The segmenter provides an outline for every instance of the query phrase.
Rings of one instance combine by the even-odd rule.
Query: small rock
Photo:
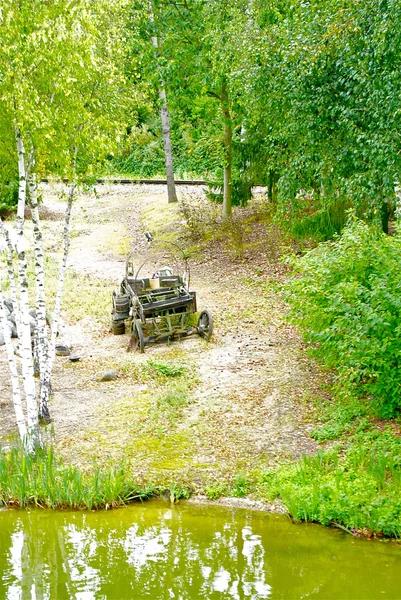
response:
[[[117,372],[113,370],[108,370],[110,371],[106,371],[101,378],[100,381],[113,381],[117,379],[118,377],[118,376]]]

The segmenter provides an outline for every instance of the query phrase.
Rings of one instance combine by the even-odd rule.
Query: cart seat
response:
[[[123,281],[123,286],[125,281],[129,286],[134,294],[138,295],[142,294],[145,290],[149,290],[150,288],[149,278],[136,279],[133,277],[126,277]],[[175,288],[183,285],[183,278],[178,275],[173,275],[171,276],[164,276],[160,277],[160,288]]]
[[[159,313],[163,311],[168,311],[169,313],[182,312],[190,305],[193,303],[193,299],[192,295],[189,294],[181,296],[167,299],[163,300],[148,302],[141,302],[144,316],[147,317],[155,316]]]

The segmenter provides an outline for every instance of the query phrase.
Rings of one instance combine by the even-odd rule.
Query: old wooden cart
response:
[[[153,272],[149,271],[153,259],[150,253],[140,263],[135,265],[135,249],[129,254],[126,263],[126,273],[117,291],[113,292],[111,330],[116,335],[125,333],[128,326],[131,334],[128,350],[143,352],[145,345],[162,341],[167,341],[196,334],[207,340],[211,338],[213,327],[212,314],[207,310],[203,310],[196,319],[197,308],[195,291],[190,290],[190,270],[187,257],[178,245],[167,241],[153,241],[151,234],[146,233],[149,244],[156,245],[162,252],[159,260],[171,260],[174,266],[158,266]],[[168,252],[162,251],[169,248]],[[147,267],[148,273],[144,274]]]

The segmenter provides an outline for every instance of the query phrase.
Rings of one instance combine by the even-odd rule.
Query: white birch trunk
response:
[[[30,326],[27,269],[27,263],[25,251],[24,228],[24,216],[26,201],[27,177],[25,163],[25,150],[22,138],[17,129],[16,136],[18,159],[19,181],[19,189],[16,230],[17,236],[18,277],[20,298],[20,337],[22,373],[27,412],[28,435],[27,444],[28,450],[32,452],[41,445],[34,375]]]
[[[39,417],[49,424],[50,416],[48,406],[48,395],[45,388],[46,374],[47,364],[49,359],[46,317],[45,282],[43,243],[39,214],[37,196],[37,188],[35,175],[33,173],[28,179],[29,198],[30,202],[32,217],[34,236],[34,244],[36,291],[36,321],[35,352],[37,354],[39,365],[40,387],[39,410]]]
[[[76,184],[74,183],[70,185],[64,223],[64,231],[63,235],[64,239],[64,251],[62,260],[60,266],[58,286],[53,314],[51,332],[51,337],[48,352],[48,357],[45,382],[43,388],[44,389],[43,394],[47,394],[46,401],[51,392],[51,374],[55,357],[56,341],[58,330],[61,304],[65,274],[70,243],[70,225],[72,205],[73,203]]]
[[[13,304],[13,312],[16,319],[17,332],[19,332],[20,323],[19,314],[19,308],[18,301],[16,280],[13,261],[13,248],[9,234],[9,233],[2,220],[0,216],[0,232],[3,236],[6,243],[7,249],[7,265],[8,277],[10,288],[11,299]]]
[[[27,443],[27,430],[25,418],[23,411],[17,364],[15,355],[5,308],[3,295],[0,291],[0,321],[6,347],[12,386],[12,397],[16,420],[21,440],[24,445]]]
[[[159,63],[158,62],[158,57],[159,41],[155,35],[150,38],[155,49],[155,54],[156,66],[159,73],[159,97],[161,101],[161,107],[160,111],[162,126],[162,134],[163,138],[167,185],[168,197],[168,202],[177,202],[177,198],[174,177],[173,162],[170,129],[170,122],[167,104],[167,100],[165,88],[163,80],[161,76]],[[150,0],[149,5],[149,10],[151,22],[154,26],[154,18],[152,2]]]

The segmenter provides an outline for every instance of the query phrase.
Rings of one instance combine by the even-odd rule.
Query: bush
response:
[[[18,202],[18,180],[8,182],[0,182],[0,216],[6,216],[16,210]]]
[[[401,240],[399,236],[389,237],[372,226],[352,218],[341,235],[331,242],[321,244],[301,258],[293,261],[297,275],[289,283],[287,297],[292,307],[293,320],[304,328],[306,341],[313,344],[314,352],[330,367],[336,369],[342,386],[352,393],[356,392],[371,398],[374,411],[383,418],[392,418],[401,406]]]
[[[326,525],[337,524],[352,532],[364,530],[368,534],[374,533],[397,538],[401,537],[401,440],[389,432],[358,433],[346,450],[340,451],[339,447],[319,452],[314,456],[305,456],[296,463],[281,467],[276,471],[268,471],[263,474],[261,487],[262,495],[272,500],[278,497],[283,501],[295,521],[313,521]]]

